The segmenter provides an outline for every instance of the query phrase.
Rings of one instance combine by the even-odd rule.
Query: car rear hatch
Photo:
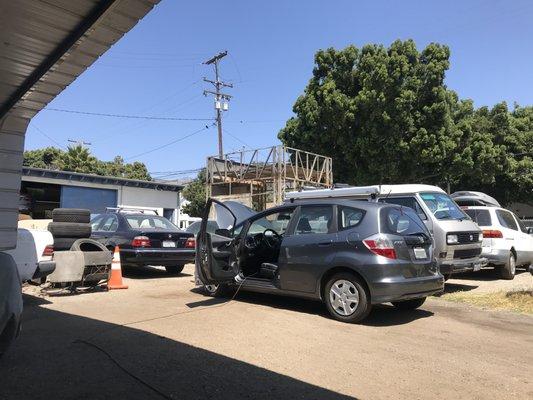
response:
[[[422,221],[411,208],[401,207],[388,207],[383,209],[381,213],[381,231],[380,235],[388,240],[391,250],[389,254],[391,258],[401,261],[403,276],[407,278],[434,275],[436,270],[436,264],[433,259],[433,242],[429,232]]]

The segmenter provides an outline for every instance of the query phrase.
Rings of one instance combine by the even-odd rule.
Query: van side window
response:
[[[378,202],[384,202],[390,204],[394,204],[403,206],[408,207],[414,210],[422,220],[427,220],[427,217],[423,210],[418,202],[415,197],[388,197],[386,198],[380,198]]]
[[[496,210],[496,214],[501,225],[504,227],[514,230],[518,231],[518,226],[512,214],[509,212],[501,210]]]
[[[365,211],[356,208],[344,206],[338,206],[338,226],[339,230],[348,229],[359,225],[365,215]]]

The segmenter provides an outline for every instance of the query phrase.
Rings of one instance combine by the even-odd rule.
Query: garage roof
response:
[[[148,181],[122,178],[118,177],[105,176],[65,171],[44,169],[29,167],[23,167],[22,172],[22,176],[43,177],[53,179],[102,184],[135,187],[157,190],[180,192],[184,187],[176,184],[157,181]]]
[[[100,56],[136,24],[160,0],[17,0],[15,1],[3,1],[0,7],[0,119],[14,106],[18,117],[30,119],[84,71]]]

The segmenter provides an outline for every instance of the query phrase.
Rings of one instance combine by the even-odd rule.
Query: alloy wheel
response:
[[[342,279],[334,282],[330,289],[330,294],[329,292],[331,306],[339,315],[348,316],[355,312],[359,304],[359,293],[354,284],[347,280]]]

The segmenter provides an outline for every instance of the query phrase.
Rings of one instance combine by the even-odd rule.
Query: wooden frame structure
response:
[[[262,210],[283,202],[286,191],[300,190],[307,186],[322,188],[328,188],[333,186],[332,165],[332,158],[313,153],[280,145],[276,146],[251,150],[244,150],[227,154],[222,158],[214,156],[207,159],[206,179],[207,191],[207,196],[227,200],[237,200],[257,210]]]

